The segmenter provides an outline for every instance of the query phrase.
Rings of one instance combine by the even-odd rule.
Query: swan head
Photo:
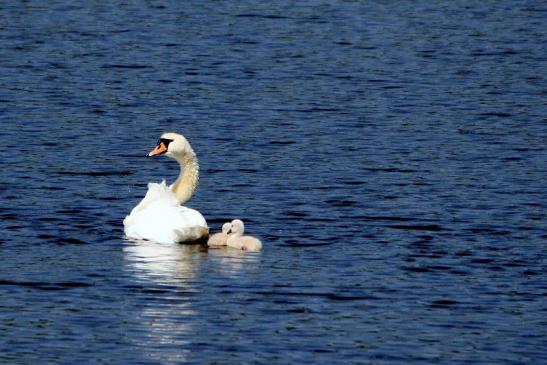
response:
[[[243,234],[244,230],[244,225],[243,221],[239,220],[240,219],[236,219],[231,222],[231,231],[232,233],[236,233]]]
[[[229,233],[232,227],[232,224],[229,222],[222,224],[222,233],[227,234]]]
[[[194,154],[194,153],[189,143],[184,136],[180,134],[172,132],[166,132],[161,135],[159,139],[155,148],[146,155],[149,157],[156,156],[164,154],[170,157],[175,159],[179,156],[183,156],[189,154]]]

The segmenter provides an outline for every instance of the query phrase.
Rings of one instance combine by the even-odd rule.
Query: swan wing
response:
[[[148,190],[145,196],[137,206],[131,211],[130,216],[140,211],[144,210],[153,204],[162,203],[168,206],[170,205],[175,206],[180,204],[176,198],[176,197],[166,184],[165,179],[160,183],[148,183]]]

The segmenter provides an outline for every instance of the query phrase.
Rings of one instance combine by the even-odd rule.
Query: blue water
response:
[[[409,364],[547,364],[546,182],[547,178],[547,8],[542,1],[365,2],[339,1],[218,2],[214,1],[75,2],[58,0],[0,3],[0,166],[0,362],[4,364],[302,364]],[[162,245],[124,240],[122,220],[145,194],[147,182],[176,179],[178,164],[166,158],[143,158],[166,129],[184,133],[196,151],[201,165],[200,188],[188,204],[202,213],[214,232],[228,219],[242,218],[249,233],[262,238],[265,248],[260,254],[190,245]]]

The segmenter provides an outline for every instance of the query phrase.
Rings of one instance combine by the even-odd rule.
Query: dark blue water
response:
[[[427,2],[256,2],[178,1],[111,2],[27,1],[0,4],[0,165],[0,362],[7,364],[172,364],[425,363],[448,364],[537,364],[547,362],[546,264],[547,94],[547,8],[542,1],[455,1],[437,5]],[[202,212],[215,232],[226,219],[243,218],[249,232],[263,239],[265,250],[258,254],[202,247],[125,241],[122,220],[145,193],[148,181],[174,180],[178,172],[175,161],[143,157],[166,129],[183,133],[194,146],[201,164],[200,188],[188,205]]]

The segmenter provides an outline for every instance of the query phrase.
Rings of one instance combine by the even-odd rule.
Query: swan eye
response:
[[[157,143],[158,145],[163,144],[165,147],[167,149],[169,145],[173,140],[174,139],[160,138]]]

